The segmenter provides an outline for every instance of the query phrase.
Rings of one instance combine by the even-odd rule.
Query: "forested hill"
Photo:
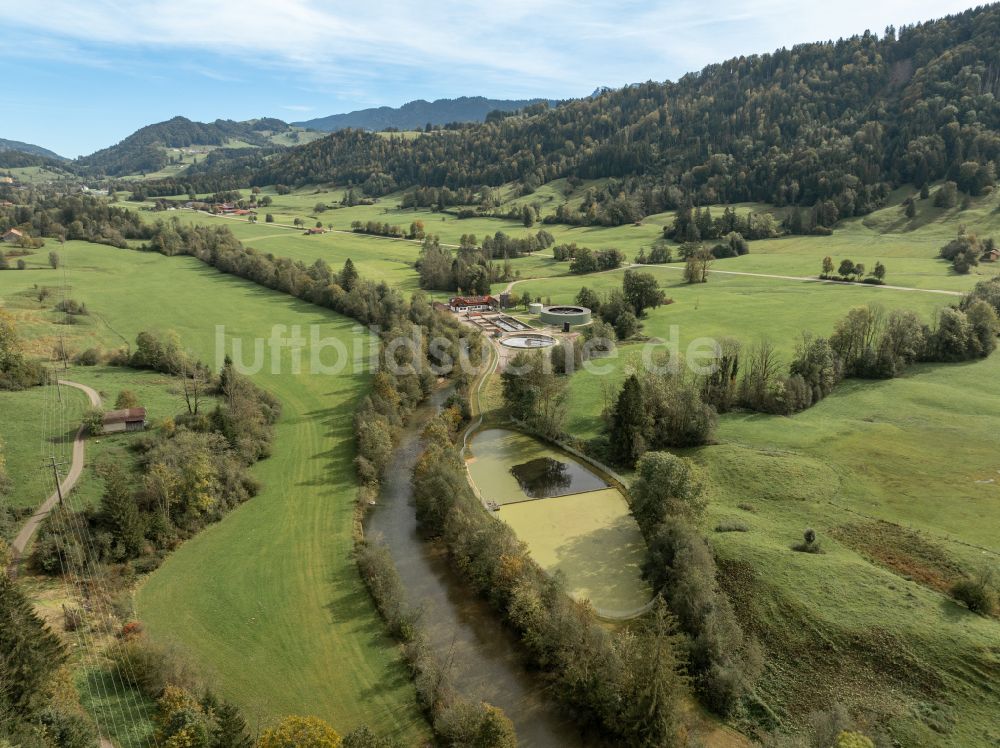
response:
[[[409,102],[397,108],[385,106],[332,115],[293,124],[306,128],[329,132],[350,128],[366,130],[384,130],[390,128],[401,130],[411,130],[424,129],[427,124],[442,125],[449,123],[483,122],[491,111],[513,112],[543,101],[543,99],[518,100],[488,99],[480,96],[449,99],[440,99],[430,102],[421,99]]]
[[[279,119],[265,118],[245,121],[219,120],[209,123],[197,122],[178,116],[167,121],[149,125],[140,129],[117,144],[76,160],[72,165],[83,173],[117,175],[158,171],[168,162],[164,148],[184,148],[192,146],[221,146],[236,141],[252,146],[272,146],[271,135],[289,132],[290,126]]]
[[[0,138],[0,153],[16,152],[58,161],[66,159],[52,151],[36,145],[17,141]]]
[[[638,215],[655,212],[688,200],[702,204],[753,200],[809,205],[828,200],[842,216],[868,212],[883,200],[892,186],[949,177],[967,192],[983,191],[992,181],[1000,149],[1000,57],[1000,6],[993,5],[935,21],[832,42],[804,44],[767,54],[734,58],[672,82],[637,85],[570,102],[529,116],[519,115],[459,129],[434,131],[412,139],[345,130],[270,158],[217,163],[214,177],[265,184],[354,183],[374,195],[413,185],[469,187],[520,180],[529,189],[558,177],[621,178],[618,193]]]

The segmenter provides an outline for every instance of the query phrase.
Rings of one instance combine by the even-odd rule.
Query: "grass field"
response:
[[[878,260],[887,265],[887,284],[918,288],[963,291],[971,287],[977,280],[1000,272],[1000,264],[983,264],[968,275],[956,275],[946,262],[937,259],[937,251],[962,227],[981,236],[1000,235],[1000,193],[974,199],[966,210],[934,208],[932,199],[919,201],[915,218],[907,219],[900,204],[911,192],[903,188],[894,194],[889,206],[866,217],[842,220],[831,237],[786,237],[752,242],[749,255],[716,261],[713,269],[745,273],[813,277],[820,272],[823,258],[850,259],[871,269]],[[291,224],[297,217],[310,227],[317,221],[345,232],[353,220],[390,222],[407,228],[412,221],[422,220],[428,233],[438,234],[443,242],[454,244],[467,232],[481,239],[500,230],[515,238],[545,228],[559,243],[570,242],[595,248],[618,247],[630,260],[662,236],[662,228],[673,223],[673,212],[647,216],[640,225],[575,227],[537,224],[529,229],[519,222],[495,218],[462,218],[428,209],[399,209],[402,193],[387,194],[371,206],[337,207],[344,194],[344,189],[305,187],[283,196],[265,189],[275,203],[260,212],[272,214],[278,224]],[[223,221],[252,247],[309,262],[321,257],[336,266],[349,256],[360,266],[409,292],[418,287],[412,264],[417,256],[418,244],[336,233],[306,238],[301,231],[181,212],[180,220],[202,222]],[[565,197],[565,180],[558,180],[529,195],[512,199],[510,186],[500,190],[509,199],[505,206],[531,203],[547,214],[563,201],[578,202],[586,188],[600,183],[585,183]],[[556,263],[546,251],[512,261],[518,279],[566,276],[567,283],[589,284],[581,277],[569,276],[568,262]],[[740,213],[771,210],[781,216],[783,212],[760,204],[739,204],[733,207]],[[319,202],[330,208],[319,214],[314,209]],[[680,274],[681,263],[674,263],[672,272]],[[714,206],[714,213],[721,213],[722,206]],[[497,283],[495,293],[507,284]],[[537,290],[524,284],[521,289]]]
[[[889,712],[902,744],[990,745],[1000,738],[996,684],[1000,671],[1000,621],[973,615],[941,593],[950,583],[987,565],[996,569],[1000,555],[994,518],[1000,514],[1000,463],[991,437],[1000,421],[1000,395],[981,384],[1000,375],[1000,358],[958,366],[919,367],[905,378],[886,382],[849,382],[815,408],[788,419],[736,414],[722,417],[717,444],[690,453],[706,469],[710,502],[706,531],[721,522],[745,522],[750,532],[715,534],[712,541],[728,565],[729,588],[745,621],[766,643],[775,660],[763,685],[765,701],[780,713],[816,708],[839,693],[865,694],[858,702]],[[789,551],[807,526],[816,529],[826,553],[816,556]],[[823,640],[842,656],[832,660],[814,647]],[[910,532],[921,542],[908,543]],[[940,575],[941,585],[927,584]]]
[[[136,599],[140,615],[153,637],[179,640],[218,685],[220,692],[243,707],[252,725],[288,713],[314,713],[331,721],[342,733],[363,722],[410,745],[426,735],[426,726],[416,707],[412,686],[394,645],[387,638],[350,558],[354,491],[352,459],[351,414],[368,381],[365,372],[323,378],[292,374],[286,357],[280,374],[263,373],[255,379],[281,399],[285,410],[277,430],[274,455],[254,469],[265,488],[256,498],[179,548],[145,583]],[[273,324],[319,325],[322,335],[348,340],[354,325],[343,317],[217,272],[188,257],[173,259],[71,241],[61,248],[73,297],[85,302],[104,324],[81,329],[81,347],[99,339],[110,348],[146,329],[175,329],[187,346],[205,360],[214,363],[215,324],[225,324],[229,335],[247,339],[269,336]],[[0,298],[18,300],[33,283],[52,277],[40,270],[0,273]],[[42,318],[30,324],[31,333],[54,334]]]
[[[767,671],[758,689],[759,713],[743,717],[763,724],[800,725],[809,711],[841,702],[882,715],[902,745],[990,745],[1000,741],[998,682],[1000,678],[1000,621],[973,616],[941,592],[952,580],[998,560],[996,516],[1000,513],[1000,461],[996,456],[996,435],[1000,429],[1000,353],[983,362],[916,367],[903,378],[884,382],[846,382],[824,402],[791,418],[729,413],[721,418],[716,444],[686,453],[702,466],[710,502],[704,526],[721,559],[722,580],[745,626],[758,637],[767,655]],[[650,268],[676,303],[653,310],[645,321],[645,335],[686,345],[697,338],[733,337],[747,344],[767,337],[787,361],[802,330],[825,336],[851,307],[872,302],[912,309],[926,319],[957,296],[715,273],[705,285],[683,285],[679,265]],[[968,210],[941,211],[923,200],[914,219],[905,219],[898,204],[908,194],[900,190],[890,206],[867,217],[843,221],[831,237],[794,237],[752,243],[750,255],[714,263],[717,270],[795,276],[815,276],[824,256],[887,264],[889,284],[961,292],[1000,267],[983,265],[971,276],[956,276],[934,255],[962,224],[981,235],[1000,233],[1000,194],[976,199]],[[181,550],[146,587],[139,603],[166,621],[170,599],[184,599],[179,585],[195,574],[193,603],[206,618],[180,625],[184,635],[224,677],[237,678],[245,666],[237,649],[247,650],[256,673],[273,663],[253,660],[258,609],[248,603],[251,575],[216,550],[231,545],[244,549],[265,540],[263,527],[290,522],[290,514],[252,503]],[[341,234],[310,237],[264,224],[227,224],[249,245],[308,263],[322,257],[335,267],[350,255],[362,273],[413,291],[416,244]],[[516,222],[397,210],[398,194],[371,206],[326,210],[318,219],[346,230],[352,220],[382,220],[406,226],[417,218],[448,243],[465,233],[528,232]],[[638,363],[643,346],[631,343],[606,362],[608,373],[578,372],[570,384],[567,431],[584,440],[601,432],[601,412],[623,375]],[[566,265],[539,256],[524,260],[518,290],[567,303],[583,285],[603,291],[620,285],[623,271],[585,276],[566,276]],[[630,256],[659,237],[672,214],[647,217],[640,226],[574,228],[546,226],[558,239],[594,247],[619,246]],[[338,201],[343,191],[304,189],[275,198],[270,210],[281,223],[300,217],[314,224],[313,205]],[[241,580],[244,597],[229,595],[195,565],[221,564],[222,577]],[[802,554],[790,550],[807,526],[817,530],[825,554]],[[519,532],[551,538],[556,522],[529,517]],[[313,410],[345,427],[346,412],[329,413],[305,384],[317,404],[295,408],[302,419]],[[305,560],[280,570],[301,589],[307,588]],[[297,462],[281,463],[277,457],[261,467],[261,474],[295,474]],[[558,184],[517,200],[564,200]],[[286,400],[297,401],[301,392],[280,379],[272,385]],[[289,620],[270,629],[283,656]],[[179,213],[183,220],[218,222],[226,219]],[[497,402],[495,380],[485,387],[489,404]],[[742,525],[747,532],[714,532],[715,527]],[[303,555],[327,552],[312,540]],[[255,305],[234,304],[244,318]],[[244,284],[215,276],[214,285]],[[183,262],[158,259],[158,269]],[[225,617],[226,632],[210,617]],[[290,599],[263,585],[268,595]]]

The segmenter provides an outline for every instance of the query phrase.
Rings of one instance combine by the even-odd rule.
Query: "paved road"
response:
[[[15,565],[24,552],[41,523],[46,518],[59,501],[59,492],[53,492],[39,507],[28,520],[14,540],[11,546],[14,560],[11,566]],[[64,497],[70,492],[79,479],[84,467],[84,438],[86,434],[86,429],[82,424],[78,430],[73,444],[71,468],[60,485]],[[59,385],[72,387],[80,390],[87,394],[92,406],[96,408],[101,406],[101,398],[95,390],[85,385],[65,380],[59,380]]]

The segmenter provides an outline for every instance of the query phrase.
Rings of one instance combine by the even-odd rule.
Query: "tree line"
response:
[[[582,727],[596,729],[617,746],[668,746],[680,744],[680,701],[684,688],[684,649],[676,634],[676,622],[661,600],[641,624],[612,633],[597,623],[588,605],[572,601],[559,580],[546,574],[531,558],[510,527],[487,513],[472,492],[455,442],[458,432],[439,416],[424,432],[426,447],[413,472],[413,486],[419,522],[424,531],[443,540],[453,564],[476,591],[497,608],[519,639],[527,655],[549,684],[550,690]]]
[[[718,414],[737,408],[786,416],[807,409],[829,395],[843,378],[885,379],[901,376],[913,363],[950,363],[985,358],[995,350],[1000,332],[1000,277],[982,281],[956,306],[940,309],[931,325],[924,323],[913,311],[899,310],[886,311],[876,304],[851,309],[827,339],[804,332],[789,363],[783,363],[771,342],[765,340],[747,347],[732,339],[720,340],[712,372],[701,375],[691,374],[681,361],[670,367],[664,360],[657,369],[644,370],[626,377],[605,416],[606,436],[594,442],[590,448],[619,464],[633,467],[646,451],[664,447],[689,447],[710,442]]]

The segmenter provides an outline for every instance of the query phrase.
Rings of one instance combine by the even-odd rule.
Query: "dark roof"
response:
[[[496,303],[496,299],[490,295],[485,296],[454,297],[450,299],[450,304],[457,306],[469,306]]]
[[[139,422],[145,421],[146,417],[146,408],[132,408],[130,409],[116,410],[105,412],[103,419],[104,424]]]

